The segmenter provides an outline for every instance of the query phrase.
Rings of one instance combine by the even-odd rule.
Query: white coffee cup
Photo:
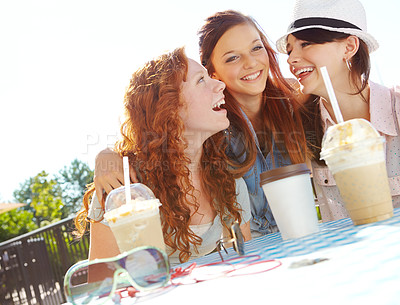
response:
[[[261,180],[260,184],[263,189],[269,205],[283,239],[299,238],[319,231],[318,220],[310,176],[310,171],[304,163],[281,167],[264,172],[260,176]]]

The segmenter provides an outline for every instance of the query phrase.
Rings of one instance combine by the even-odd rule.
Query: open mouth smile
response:
[[[314,71],[314,68],[312,67],[308,67],[306,68],[302,68],[298,70],[296,70],[294,71],[294,75],[299,78],[303,77]]]
[[[213,106],[212,110],[215,111],[220,111],[220,110],[225,108],[220,107],[225,104],[225,100],[223,99],[221,100],[215,104]]]
[[[257,79],[261,74],[261,71],[257,71],[257,72],[247,75],[241,78],[241,80],[249,81]]]

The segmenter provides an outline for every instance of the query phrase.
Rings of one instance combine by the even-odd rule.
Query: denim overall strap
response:
[[[277,231],[276,223],[261,186],[260,185],[260,174],[265,171],[273,168],[277,165],[273,162],[277,159],[275,155],[277,153],[279,154],[278,149],[273,149],[273,154],[269,153],[266,158],[262,153],[256,133],[249,119],[243,110],[240,108],[242,114],[254,138],[257,149],[257,157],[254,166],[249,171],[251,175],[246,174],[244,178],[249,189],[250,200],[252,207],[252,213],[251,230],[260,232],[262,234],[272,233]],[[275,143],[272,139],[272,146],[275,148]]]

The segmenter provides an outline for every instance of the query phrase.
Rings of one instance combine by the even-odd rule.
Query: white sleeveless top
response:
[[[222,238],[223,228],[219,215],[217,215],[212,222],[204,224],[190,226],[191,230],[198,236],[202,238],[202,244],[197,247],[197,253],[191,245],[190,249],[192,254],[190,259],[194,259],[205,255],[211,252],[216,248],[216,244],[219,239]],[[241,215],[242,217],[242,221],[240,225],[242,225],[250,221],[251,213],[250,202],[247,187],[243,178],[235,179],[236,183],[236,188],[237,200],[240,209],[242,209]],[[88,217],[94,220],[100,220],[103,216],[104,213],[98,200],[96,195],[94,193],[90,207],[89,205]],[[167,247],[167,253],[168,253],[171,266],[173,266],[180,263],[179,258],[179,253],[178,251],[172,254],[170,248]],[[101,223],[108,225],[104,218]]]

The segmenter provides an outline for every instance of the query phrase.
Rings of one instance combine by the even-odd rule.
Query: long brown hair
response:
[[[244,15],[239,12],[230,10],[219,12],[207,18],[204,24],[198,33],[199,37],[200,58],[202,63],[207,69],[211,76],[215,71],[215,69],[210,58],[217,43],[224,33],[235,26],[243,24],[250,24],[256,28],[260,36],[269,58],[270,67],[268,80],[263,94],[262,107],[262,118],[264,126],[266,140],[269,147],[272,147],[272,139],[274,139],[279,150],[282,154],[287,155],[293,163],[300,163],[305,162],[306,146],[305,137],[300,116],[298,110],[299,104],[296,98],[297,93],[284,78],[279,68],[277,54],[270,46],[265,35],[260,27],[253,18]],[[239,164],[232,161],[233,165],[237,168],[242,168],[242,174],[253,164],[256,157],[256,149],[255,142],[248,126],[241,112],[239,104],[229,92],[228,85],[225,91],[226,106],[232,128],[236,128],[244,133],[243,139],[246,158],[243,163]],[[264,131],[255,130],[257,134]]]
[[[152,189],[157,198],[163,203],[160,209],[162,217],[162,225],[165,243],[173,252],[180,251],[179,257],[182,263],[191,257],[190,244],[196,248],[203,240],[190,229],[190,206],[197,210],[198,206],[188,167],[190,161],[184,152],[187,144],[183,136],[184,125],[179,112],[185,104],[180,95],[182,82],[186,80],[188,68],[188,60],[182,47],[147,63],[133,74],[125,94],[124,107],[126,118],[121,127],[122,140],[118,141],[115,146],[115,150],[122,156],[128,156],[132,167],[136,170],[139,180]],[[201,167],[202,185],[223,224],[225,215],[241,222],[240,211],[236,202],[235,181],[228,169],[227,158],[225,154],[226,140],[223,132],[219,132],[204,142],[201,160]],[[93,191],[93,186],[86,194],[83,209],[79,212],[81,216],[76,218],[82,221],[87,213],[88,201]]]

